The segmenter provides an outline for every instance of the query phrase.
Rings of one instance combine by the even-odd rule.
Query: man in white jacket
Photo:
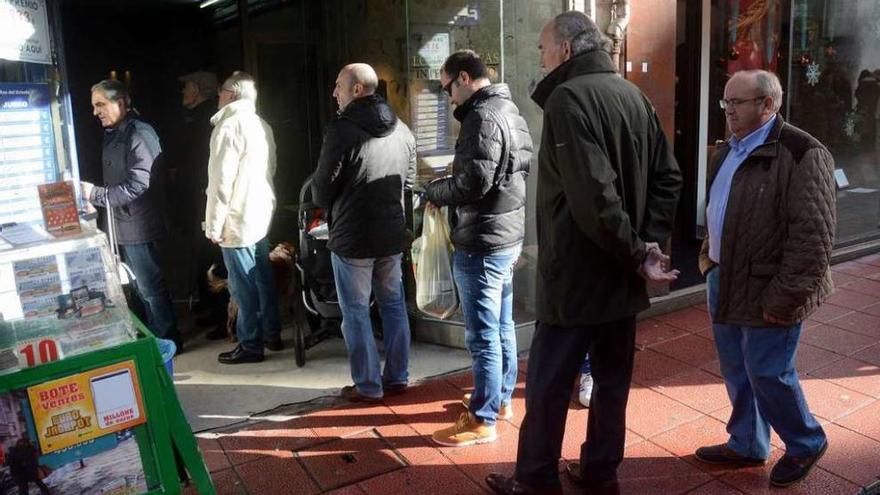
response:
[[[214,128],[211,136],[205,226],[205,236],[220,246],[229,275],[228,279],[230,292],[239,308],[236,328],[239,344],[234,350],[219,354],[218,361],[225,364],[261,362],[264,358],[264,347],[280,349],[280,321],[272,271],[268,257],[269,251],[267,235],[275,206],[273,179],[276,167],[275,144],[271,127],[255,113],[257,93],[253,77],[238,70],[225,81],[218,92],[220,110],[210,119]]]

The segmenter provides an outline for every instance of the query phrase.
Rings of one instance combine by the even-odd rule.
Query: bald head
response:
[[[354,63],[344,66],[340,71],[337,78],[333,95],[337,101],[340,112],[355,99],[374,94],[378,86],[378,77],[375,71],[370,65],[363,63]]]

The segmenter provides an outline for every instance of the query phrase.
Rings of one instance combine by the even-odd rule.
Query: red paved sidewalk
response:
[[[379,405],[343,405],[280,422],[269,421],[201,435],[200,444],[220,494],[471,494],[488,493],[483,480],[490,471],[512,473],[515,461],[518,429],[524,410],[524,373],[514,395],[515,419],[499,422],[499,440],[492,444],[457,449],[438,447],[430,443],[429,434],[452,423],[463,409],[459,401],[472,382],[469,372],[429,380]],[[639,322],[636,364],[627,417],[628,434],[625,458],[619,472],[624,494],[724,494],[781,492],[768,486],[769,467],[782,453],[780,440],[774,435],[771,462],[767,467],[730,471],[697,463],[692,454],[696,447],[726,441],[725,422],[731,409],[719,373],[706,310],[699,306]],[[834,266],[837,293],[807,322],[797,360],[808,402],[830,436],[830,449],[807,480],[783,492],[800,494],[855,494],[877,482],[880,474],[880,254]],[[576,459],[584,435],[588,411],[577,404],[573,394],[563,452],[564,459]],[[562,476],[567,493],[577,493]],[[520,366],[523,373],[528,362],[522,359]]]

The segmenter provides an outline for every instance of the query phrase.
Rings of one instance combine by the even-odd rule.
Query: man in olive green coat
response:
[[[645,279],[660,282],[675,280],[678,271],[667,271],[669,260],[659,249],[671,233],[682,178],[653,107],[637,87],[620,77],[606,49],[609,41],[583,12],[563,12],[544,27],[541,37],[542,68],[549,72],[534,91],[533,98],[544,110],[544,126],[539,158],[537,197],[538,263],[537,286],[537,327],[531,346],[526,385],[526,413],[520,433],[515,477],[491,474],[486,481],[498,494],[561,493],[558,467],[571,386],[588,351],[595,383],[585,443],[581,447],[580,463],[569,464],[568,473],[592,492],[617,493],[616,470],[623,457],[626,407],[634,359],[635,315],[649,306]]]

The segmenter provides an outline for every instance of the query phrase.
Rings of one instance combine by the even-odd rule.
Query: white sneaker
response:
[[[578,397],[579,401],[584,407],[589,408],[592,394],[593,384],[593,380],[591,374],[587,373],[588,374],[581,374],[579,384],[580,382]]]

